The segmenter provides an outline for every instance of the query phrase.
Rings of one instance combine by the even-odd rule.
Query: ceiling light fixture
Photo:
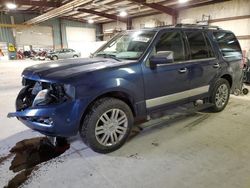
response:
[[[121,11],[119,14],[120,17],[126,17],[127,16],[127,12],[125,11]]]
[[[9,9],[16,9],[17,7],[17,5],[13,3],[9,2],[10,3],[6,3],[6,7]]]
[[[188,0],[179,0],[179,3],[184,3],[188,2]]]
[[[93,24],[94,22],[94,20],[90,19],[88,21],[89,24]]]

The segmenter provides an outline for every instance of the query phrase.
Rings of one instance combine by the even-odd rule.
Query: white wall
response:
[[[227,30],[230,30],[234,32],[236,36],[240,36],[249,35],[250,37],[250,19],[240,19],[242,20],[237,20],[218,22],[211,24],[214,25],[215,25]],[[244,50],[249,53],[248,55],[250,55],[250,40],[248,39],[249,40],[244,39],[246,40],[239,40],[239,41],[241,45],[242,50]]]
[[[111,30],[125,30],[127,29],[127,25],[126,23],[117,21],[118,22],[112,22],[105,24],[103,24],[103,32],[106,33],[107,31],[111,31],[112,32]],[[104,35],[104,39],[102,40],[106,41],[110,39],[111,37],[111,35]]]
[[[231,1],[220,3],[213,4],[211,5],[182,10],[179,12],[178,23],[180,23],[184,19],[193,19],[197,21],[201,20],[203,14],[210,15],[212,20],[217,19],[230,17],[250,15],[250,0],[231,0]],[[237,20],[218,22],[212,23],[212,25],[216,25],[222,27],[223,29],[230,30],[234,32],[236,36],[250,35],[250,19],[240,19],[242,20]],[[136,18],[132,20],[132,25],[134,29],[139,29],[143,24],[146,27],[153,27],[157,26],[157,22],[162,22],[164,21],[166,25],[172,24],[172,17],[166,14],[158,14],[156,15],[148,16],[144,17]],[[241,45],[242,49],[247,51],[250,57],[250,40],[239,40]],[[113,23],[103,24],[103,30],[110,29],[116,27],[116,22]],[[121,28],[126,29],[126,24],[123,24]]]
[[[172,24],[172,18],[170,15],[164,14],[159,14],[155,15],[143,17],[135,18],[132,21],[132,25],[133,29],[140,29],[143,24],[144,26],[145,27],[155,27],[160,24],[158,23],[160,22],[164,22],[165,25],[169,25]],[[120,22],[111,22],[109,23],[103,24],[103,31],[105,31],[111,29],[119,29],[126,30],[126,23]]]
[[[17,47],[19,48],[23,48],[23,46],[33,45],[33,48],[53,48],[53,40],[52,27],[46,26],[32,26],[34,27],[30,27],[20,28],[16,29],[16,39]]]
[[[126,30],[126,23],[122,22],[117,21],[119,22],[112,22],[105,24],[103,24],[103,31],[111,29],[119,29]]]
[[[95,51],[97,47],[96,46],[95,39],[96,41],[96,33],[95,28],[90,28],[72,27],[66,27],[66,35],[67,39],[68,47],[73,49],[79,52],[81,52],[81,56],[84,57],[88,57],[90,54],[91,53]]]
[[[180,11],[179,15],[178,20],[179,21],[186,18],[194,18],[198,20],[201,20],[203,14],[212,16],[211,17],[211,19],[215,19],[222,18],[237,16],[248,15],[250,14],[250,1],[248,0],[233,0],[225,2],[213,4],[205,6],[194,8],[184,10]]]
[[[155,27],[161,25],[159,24],[167,25],[171,25],[172,23],[172,16],[165,14],[158,14],[156,15],[148,16],[144,17],[136,18],[132,20],[132,25],[133,29],[139,29],[142,27],[140,26],[151,27]]]
[[[156,15],[148,16],[144,17],[136,18],[132,20],[132,28],[134,29],[138,29],[146,27],[147,28],[159,26],[160,24],[164,23],[164,25],[168,25],[172,24],[172,17],[168,15],[164,14],[158,14]],[[115,29],[122,30],[126,30],[127,28],[127,24],[122,22],[109,22],[111,23],[103,24],[103,32],[107,31],[105,30]],[[104,40],[106,41],[110,39],[110,36],[106,35],[104,35]]]
[[[217,19],[230,17],[241,16],[250,15],[250,0],[234,0],[226,2],[214,4],[206,6],[189,9],[180,11],[178,19],[178,22],[181,22],[181,20],[189,18],[194,19],[198,21],[202,19],[202,15],[204,14],[206,15],[210,15],[212,21],[213,20]],[[250,19],[242,19],[238,20],[234,20],[218,22],[214,22],[210,25],[215,25],[220,27],[226,30],[230,30],[234,32],[236,36],[239,36],[250,35]],[[242,49],[247,51],[250,56],[250,40],[239,40],[241,45]]]

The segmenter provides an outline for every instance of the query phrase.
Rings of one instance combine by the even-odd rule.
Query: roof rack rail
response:
[[[176,24],[175,27],[179,27],[194,28],[209,29],[214,29],[221,30],[221,28],[217,26],[204,25],[192,24]]]
[[[176,26],[172,24],[168,24],[166,25],[162,25],[156,26],[153,28],[157,28],[170,27],[174,27]]]

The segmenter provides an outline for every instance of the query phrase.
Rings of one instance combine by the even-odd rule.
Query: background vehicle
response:
[[[46,56],[47,56],[47,52],[44,50],[37,52],[35,56],[32,58],[35,60],[45,60]]]
[[[137,31],[129,31],[119,34],[102,47],[89,59],[68,60],[40,65],[27,68],[23,71],[23,83],[24,87],[20,92],[16,101],[17,112],[9,114],[9,118],[15,116],[27,126],[46,135],[66,137],[74,135],[80,132],[83,141],[95,151],[102,153],[111,152],[121,147],[125,143],[135,119],[145,119],[156,112],[162,111],[168,108],[202,99],[206,103],[211,103],[213,112],[221,112],[226,106],[231,92],[241,87],[242,73],[241,65],[242,61],[242,53],[238,41],[232,32],[219,29],[200,26],[180,26],[178,27],[148,29]]]
[[[50,58],[51,60],[64,59],[71,58],[75,58],[80,57],[80,53],[75,51],[76,50],[70,49],[61,49],[63,50],[58,50],[53,52],[49,52],[47,55],[47,58]]]

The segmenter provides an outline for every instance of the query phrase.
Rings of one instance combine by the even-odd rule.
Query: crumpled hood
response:
[[[48,81],[60,82],[60,81],[69,79],[80,74],[81,74],[110,67],[114,67],[126,64],[127,63],[123,61],[121,62],[111,59],[107,58],[79,58],[75,59],[71,59],[55,61],[56,62],[43,63],[36,65],[31,66],[25,69],[22,74],[25,77],[33,80]]]

